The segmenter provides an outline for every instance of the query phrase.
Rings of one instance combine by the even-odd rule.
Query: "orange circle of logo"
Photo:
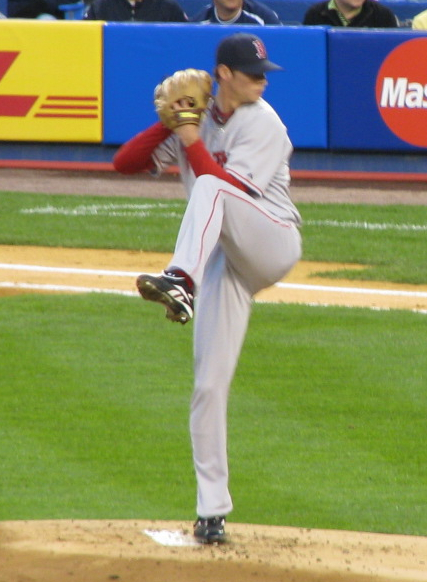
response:
[[[391,131],[402,140],[417,147],[427,147],[427,68],[425,64],[427,60],[427,38],[417,38],[402,43],[389,54],[383,62],[377,76],[376,83],[376,100],[378,108],[383,120]]]

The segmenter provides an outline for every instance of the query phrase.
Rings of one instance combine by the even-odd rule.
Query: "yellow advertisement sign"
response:
[[[59,142],[101,142],[102,135],[102,22],[23,20],[0,20],[0,140],[48,141]]]

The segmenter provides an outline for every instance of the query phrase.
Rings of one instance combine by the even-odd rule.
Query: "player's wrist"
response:
[[[173,129],[180,139],[184,147],[189,147],[195,143],[200,139],[199,130],[198,126],[193,124],[186,124]]]

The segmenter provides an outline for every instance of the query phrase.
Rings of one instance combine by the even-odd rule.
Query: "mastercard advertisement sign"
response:
[[[427,148],[427,36],[409,31],[383,31],[346,31],[340,34],[331,33],[330,54],[330,146],[336,148],[413,151]]]
[[[5,140],[89,142],[100,142],[102,138],[102,22],[0,20],[0,139]]]
[[[416,38],[404,42],[389,53],[382,63],[376,79],[376,99],[378,108],[385,125],[398,137],[409,144],[427,149],[427,38]]]

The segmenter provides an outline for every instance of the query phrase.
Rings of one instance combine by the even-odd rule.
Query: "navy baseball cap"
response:
[[[216,58],[216,65],[223,64],[227,66],[231,69],[240,71],[247,74],[257,75],[261,75],[269,71],[279,70],[283,70],[282,67],[268,60],[266,48],[262,40],[258,37],[252,34],[246,33],[236,33],[223,39],[218,46]]]

